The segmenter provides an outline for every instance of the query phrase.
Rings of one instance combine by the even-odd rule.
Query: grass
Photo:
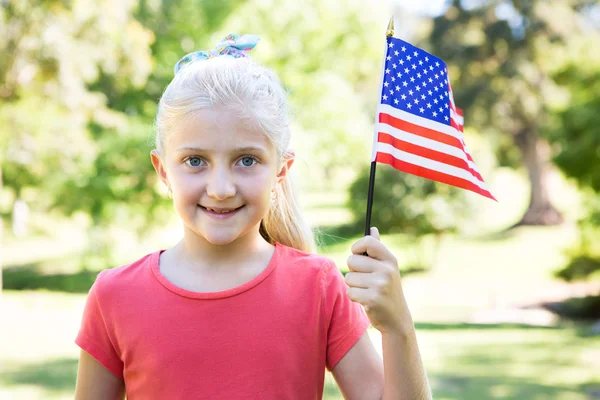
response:
[[[423,256],[435,261],[432,271],[424,274],[404,275],[403,286],[416,326],[421,351],[436,399],[479,400],[485,399],[580,400],[600,397],[600,338],[587,334],[586,327],[564,324],[549,328],[510,324],[474,324],[472,316],[530,302],[543,296],[558,284],[551,272],[565,265],[565,250],[576,240],[576,229],[571,225],[548,228],[521,228],[507,232],[493,233],[515,221],[521,213],[525,204],[523,194],[527,189],[521,182],[501,172],[490,180],[500,203],[483,202],[477,219],[464,235],[444,238],[436,258],[426,246],[420,254],[412,240],[401,235],[384,235],[382,240],[398,258],[403,269],[420,262]],[[55,239],[49,239],[42,229],[24,242],[5,235],[4,272],[4,287],[21,290],[5,290],[0,299],[2,322],[0,329],[0,399],[72,399],[79,349],[73,342],[78,330],[87,290],[95,277],[96,271],[79,271],[79,252],[84,246],[85,233],[70,227],[54,227],[54,221],[42,219],[44,227],[52,227]],[[362,236],[338,228],[348,221],[349,213],[339,207],[346,197],[338,191],[334,193],[306,195],[304,200],[311,221],[325,229],[326,235],[318,252],[334,259],[343,271],[351,244]],[[115,242],[122,242],[122,247],[115,252],[126,262],[170,242],[180,234],[178,227],[143,243],[115,234]],[[331,375],[327,373],[324,400],[342,399]],[[557,204],[574,211],[576,201],[570,196],[558,198]],[[370,334],[376,346],[380,350],[380,338],[377,331],[371,329]],[[474,236],[471,232],[488,232],[481,236]]]
[[[541,328],[518,325],[482,325],[463,323],[420,322],[416,324],[421,351],[436,399],[476,400],[501,398],[518,399],[558,399],[579,400],[588,399],[584,393],[600,387],[600,337],[587,337],[574,327]],[[3,295],[3,320],[10,329],[0,330],[0,343],[5,344],[0,357],[0,398],[20,399],[67,399],[72,397],[76,376],[78,347],[73,343],[86,295],[31,291],[6,291]],[[342,399],[331,376],[327,374],[324,400]],[[370,336],[380,350],[380,338],[377,331],[371,329]]]

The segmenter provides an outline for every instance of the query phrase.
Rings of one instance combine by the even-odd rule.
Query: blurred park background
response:
[[[173,65],[187,52],[210,48],[228,32],[253,33],[263,38],[251,55],[278,73],[289,92],[293,115],[294,144],[298,158],[293,170],[302,203],[320,238],[319,253],[334,258],[343,272],[351,243],[363,235],[369,162],[386,27],[390,16],[395,15],[396,35],[446,60],[457,104],[464,109],[466,142],[498,202],[378,166],[372,224],[379,227],[384,241],[397,255],[435,399],[541,399],[579,400],[600,398],[600,8],[595,1],[485,1],[261,0],[0,0],[0,258],[3,290],[0,299],[0,399],[72,399],[79,350],[74,343],[86,295],[98,272],[139,258],[149,252],[176,244],[182,231],[166,193],[154,173],[149,158],[157,100],[173,75]],[[331,376],[327,375],[324,399],[342,399]],[[377,331],[371,335],[378,346]]]

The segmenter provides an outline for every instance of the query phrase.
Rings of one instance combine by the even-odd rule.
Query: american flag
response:
[[[462,111],[455,106],[446,65],[441,59],[397,38],[388,37],[386,57],[383,72],[381,96],[377,111],[372,161],[389,164],[398,170],[472,191],[489,198],[494,199],[466,148],[462,131],[463,121]]]

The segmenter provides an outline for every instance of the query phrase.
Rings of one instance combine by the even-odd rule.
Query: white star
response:
[[[383,100],[387,100],[388,96],[387,98],[387,95],[383,95]]]
[[[434,93],[430,90],[429,89],[428,93],[430,96]]]
[[[402,77],[402,73],[400,72],[398,72],[397,75],[398,78],[401,78]]]
[[[415,99],[414,102],[415,104],[419,104],[419,100],[417,99]]]
[[[394,64],[392,65],[395,70],[397,67],[397,66],[398,65]]]
[[[410,78],[411,82],[414,82],[416,80],[414,79],[416,78],[412,77]]]
[[[407,103],[406,107],[410,109],[412,108],[412,104],[411,103]]]
[[[441,88],[445,87],[444,86],[443,82],[442,84],[441,82],[439,86],[441,87],[439,88]]]
[[[435,69],[434,68],[431,64],[429,68],[431,69],[429,70],[431,70]]]
[[[447,80],[445,78],[444,83],[447,84]]]
[[[412,58],[410,55],[407,55],[406,58],[409,62]]]
[[[389,62],[391,60],[391,56],[387,56],[386,58]]]
[[[399,100],[398,99],[394,99],[394,103],[397,104],[399,103]]]
[[[436,91],[436,93],[439,89],[436,85],[434,89]]]
[[[434,117],[437,117],[437,112],[434,111],[433,114]]]
[[[423,95],[422,93],[421,97],[424,101],[426,97],[424,94]]]
[[[419,60],[419,64],[420,66],[423,65],[423,61],[421,60]]]
[[[436,61],[435,65],[438,67],[439,67],[439,62]]]
[[[424,109],[422,106],[420,109],[421,114],[422,113],[424,113]]]
[[[427,80],[431,83],[434,81],[432,80],[434,79],[430,78]]]
[[[448,96],[448,92],[446,92],[444,93],[447,98]]]
[[[432,108],[431,103],[427,103],[427,108],[431,108],[431,106]]]
[[[427,86],[426,82],[423,82],[422,85],[423,89],[424,88]]]
[[[405,87],[409,84],[405,81],[402,82],[404,87]]]
[[[399,53],[397,50],[394,52],[395,56],[398,56],[399,54]]]
[[[402,100],[406,100],[406,95],[404,94],[401,95]]]
[[[395,89],[397,90],[395,91],[400,91],[400,86],[398,85],[396,85]]]
[[[416,51],[413,52],[413,53],[416,58],[418,56],[418,52]]]
[[[421,74],[419,73],[417,73],[417,77],[420,78],[421,78]]]
[[[409,96],[410,94],[412,96],[414,92],[411,90],[409,90],[408,94],[409,92]]]
[[[435,74],[435,78],[438,79],[439,79],[439,75],[437,74]]]
[[[389,84],[386,80],[384,83],[385,88],[386,87],[390,86],[389,85]]]
[[[396,77],[395,79],[395,77],[391,77],[391,81],[394,82],[395,82]]]
[[[406,72],[404,73],[409,73],[409,69],[407,68],[406,67],[404,71]]]
[[[416,90],[419,91],[420,91],[420,87],[418,86],[416,86]]]
[[[404,64],[404,60],[402,59],[400,59],[399,62],[402,66]]]
[[[393,95],[394,94],[394,90],[389,90],[390,95]]]
[[[440,113],[444,112],[443,111],[443,109],[441,106],[439,109]]]
[[[393,48],[394,47],[394,43],[392,42],[390,42],[389,45],[390,48]]]
[[[423,74],[427,75],[428,73],[427,69],[424,69],[423,72]]]
[[[429,61],[429,59],[426,55],[425,60],[425,61]]]
[[[385,71],[386,74],[389,74],[390,72],[389,68],[388,70],[387,68]]]
[[[413,65],[411,66],[414,71],[416,69],[416,65],[415,64],[411,64]]]
[[[443,95],[440,95],[440,99],[443,100]]]
[[[438,104],[438,102],[437,98],[433,98],[435,99],[433,100],[435,104]]]
[[[401,49],[404,53],[406,51],[406,47],[404,46],[402,46]]]
[[[445,106],[446,110],[448,108],[448,104],[446,102]]]
[[[446,116],[444,117],[447,122],[449,118],[448,117],[448,116]]]

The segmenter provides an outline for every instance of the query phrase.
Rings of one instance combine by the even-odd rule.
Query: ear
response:
[[[294,162],[295,158],[295,153],[293,152],[289,152],[285,154],[284,158],[284,162],[280,170],[277,175],[277,182],[278,184],[282,182],[286,177],[288,174],[291,167]]]
[[[160,155],[156,149],[153,149],[150,154],[152,163],[156,171],[158,176],[163,183],[169,188],[171,187],[168,181],[166,170]]]

